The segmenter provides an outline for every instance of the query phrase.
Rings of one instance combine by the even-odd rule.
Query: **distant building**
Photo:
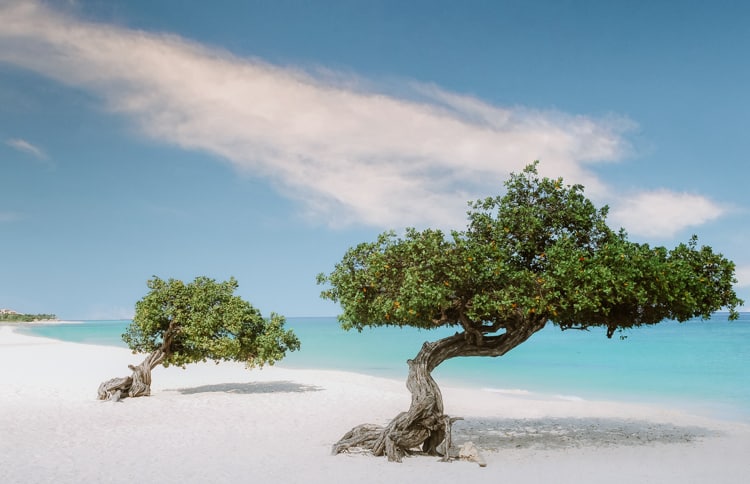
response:
[[[19,314],[19,313],[13,310],[9,309],[3,309],[0,309],[0,314]]]

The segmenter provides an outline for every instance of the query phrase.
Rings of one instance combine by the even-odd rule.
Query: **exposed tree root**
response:
[[[383,436],[384,427],[372,424],[363,424],[353,428],[348,432],[336,443],[332,447],[332,455],[358,448],[372,452],[376,442]]]
[[[150,396],[151,372],[155,366],[161,363],[166,355],[162,350],[156,350],[147,356],[142,363],[137,366],[127,365],[132,372],[131,376],[119,378],[114,378],[101,383],[98,389],[98,400],[118,401],[123,398],[128,397]]]
[[[357,450],[370,452],[377,456],[387,456],[389,461],[401,462],[404,456],[419,453],[425,455],[440,455],[445,462],[459,455],[457,451],[449,452],[451,445],[451,427],[453,423],[461,418],[452,418],[445,415],[433,417],[409,425],[408,412],[404,412],[395,417],[387,427],[370,424],[359,425],[348,432],[332,447],[332,455]]]

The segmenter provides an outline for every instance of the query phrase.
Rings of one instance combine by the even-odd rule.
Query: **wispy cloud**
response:
[[[47,8],[41,3],[25,1],[0,7],[0,61],[22,67],[100,96],[112,111],[130,118],[146,136],[187,149],[205,151],[230,161],[238,170],[271,180],[280,192],[302,201],[307,213],[335,224],[362,223],[385,227],[412,225],[463,226],[467,200],[496,193],[509,173],[538,158],[544,175],[563,176],[569,181],[585,184],[590,195],[605,197],[611,190],[589,169],[592,163],[620,159],[628,148],[624,135],[632,124],[623,118],[598,119],[556,112],[494,106],[474,97],[448,92],[432,85],[403,83],[397,96],[362,79],[329,71],[312,73],[237,56],[171,35],[150,33],[84,21]],[[695,221],[694,215],[681,212],[672,217],[673,231]],[[635,208],[651,210],[636,201]],[[636,233],[640,225],[627,228]]]
[[[47,155],[42,149],[23,139],[17,138],[6,139],[5,144],[19,151],[30,155],[40,160],[47,160]]]
[[[0,211],[0,223],[9,222],[15,221],[20,219],[21,217],[18,213],[10,212],[6,212]]]
[[[740,287],[750,288],[750,265],[746,265],[744,266],[740,266],[736,268],[736,274],[738,282],[737,286]],[[750,303],[750,301],[747,302]]]
[[[682,229],[693,226],[698,226],[721,217],[727,212],[727,208],[703,196],[685,193],[676,193],[665,189],[635,194],[620,200],[610,214],[610,222],[617,227],[625,227],[630,233],[651,237],[672,237]]]
[[[114,306],[103,303],[98,303],[93,305],[85,312],[84,316],[86,320],[128,320],[134,318],[134,309],[118,306]]]
[[[736,267],[736,275],[738,282],[735,286],[739,289],[738,296],[745,301],[745,305],[737,309],[742,312],[746,312],[750,311],[750,264]]]

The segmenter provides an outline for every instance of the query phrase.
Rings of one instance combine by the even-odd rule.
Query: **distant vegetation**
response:
[[[0,313],[0,322],[29,322],[41,320],[53,320],[57,319],[55,314],[30,314],[8,313]]]

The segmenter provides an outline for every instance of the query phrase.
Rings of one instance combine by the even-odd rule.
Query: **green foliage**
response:
[[[55,320],[57,315],[51,314],[29,314],[7,313],[0,313],[0,321],[7,322],[29,322],[45,320]]]
[[[736,307],[742,304],[733,290],[735,265],[708,247],[698,247],[696,237],[672,250],[628,241],[625,231],[615,232],[606,225],[607,207],[597,209],[584,195],[581,185],[564,185],[562,179],[539,178],[535,163],[508,179],[504,195],[470,203],[467,230],[446,235],[439,230],[407,230],[401,238],[390,232],[382,233],[376,241],[352,247],[329,275],[319,274],[318,283],[330,286],[320,296],[342,304],[343,312],[339,318],[345,329],[385,325],[405,325],[427,328],[454,324],[474,333],[485,334],[521,327],[531,319],[552,321],[563,329],[607,326],[609,337],[614,330],[659,322],[665,319],[685,320],[696,317],[707,318],[718,309],[729,308],[731,320],[737,318]]]
[[[272,312],[270,319],[264,319],[259,311],[238,296],[233,294],[239,285],[234,278],[221,283],[205,277],[199,277],[189,284],[173,279],[165,280],[155,277],[148,281],[149,293],[136,303],[135,315],[132,323],[123,335],[123,339],[134,352],[150,353],[161,348],[168,355],[163,362],[164,366],[186,364],[201,361],[244,361],[248,367],[272,364],[284,357],[286,352],[299,349],[300,343],[291,330],[284,330],[285,318]]]

